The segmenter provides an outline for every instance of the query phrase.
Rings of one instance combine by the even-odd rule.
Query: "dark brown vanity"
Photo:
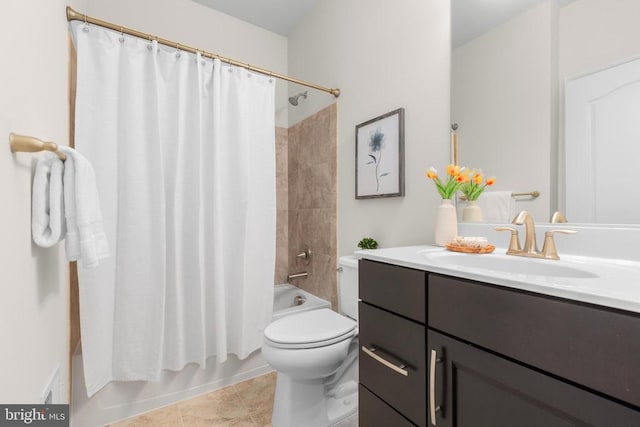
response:
[[[361,426],[405,426],[491,427],[592,426],[613,427],[640,426],[640,315],[636,313],[410,268],[364,259],[359,263],[360,318],[360,371],[359,418]]]

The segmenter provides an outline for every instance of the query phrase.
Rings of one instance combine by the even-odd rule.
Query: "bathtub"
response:
[[[285,316],[309,310],[324,308],[332,308],[329,302],[312,294],[300,289],[292,284],[278,284],[274,288],[274,296],[273,321],[277,320]]]
[[[99,426],[108,424],[184,400],[273,371],[262,355],[261,350],[256,350],[243,361],[230,354],[225,364],[219,365],[210,360],[204,369],[192,364],[177,372],[164,371],[159,382],[147,382],[139,381],[110,383],[90,398],[87,398],[85,385],[81,351],[79,347],[72,359],[71,427]],[[318,308],[330,308],[329,302],[289,284],[279,284],[274,286],[274,298],[273,321],[288,315]]]

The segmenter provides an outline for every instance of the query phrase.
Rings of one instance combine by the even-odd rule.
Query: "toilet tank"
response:
[[[352,255],[340,257],[338,261],[338,276],[337,280],[338,288],[338,311],[347,316],[356,320],[358,319],[358,261],[356,257]]]

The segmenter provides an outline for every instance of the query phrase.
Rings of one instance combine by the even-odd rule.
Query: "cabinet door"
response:
[[[426,412],[424,405],[426,398],[425,338],[426,330],[424,325],[412,321],[361,302],[359,306],[359,318],[360,326],[359,343],[361,347],[359,355],[359,382],[412,422],[421,427],[427,426]]]
[[[429,425],[453,427],[566,427],[570,426],[621,427],[640,426],[640,412],[529,368],[478,348],[428,329],[429,384],[427,390],[427,400]],[[432,412],[438,406],[440,407],[433,419]]]

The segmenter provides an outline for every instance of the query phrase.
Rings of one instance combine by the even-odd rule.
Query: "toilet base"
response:
[[[329,393],[326,392],[323,379],[311,380],[297,380],[278,372],[272,419],[272,427],[328,427],[353,414],[357,411],[358,404],[357,381],[350,380],[341,384]]]

